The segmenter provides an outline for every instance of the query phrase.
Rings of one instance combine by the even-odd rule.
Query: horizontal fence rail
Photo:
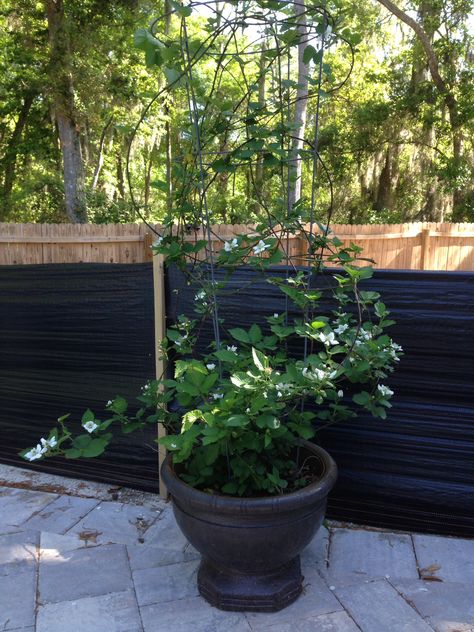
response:
[[[155,237],[153,231],[144,224],[77,225],[73,224],[18,224],[0,223],[0,265],[58,263],[138,263],[152,261],[151,246]],[[405,224],[355,225],[341,224],[332,226],[332,231],[346,246],[352,242],[363,248],[364,256],[374,260],[377,267],[388,269],[454,270],[474,271],[474,224],[426,223],[418,222]],[[223,243],[237,234],[252,231],[253,225],[216,225],[212,227],[213,249],[217,252],[223,247]],[[288,243],[289,255],[294,263],[304,264],[307,254],[307,238],[301,232],[290,236]],[[189,234],[190,241],[204,237],[204,232],[200,230]],[[153,225],[156,230],[160,230],[160,225]]]

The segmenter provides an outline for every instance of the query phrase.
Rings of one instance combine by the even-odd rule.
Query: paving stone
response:
[[[197,596],[198,592],[197,585],[197,571],[199,564],[198,560],[180,563],[135,571],[133,574],[133,578],[139,606],[178,600]]]
[[[137,545],[131,545],[127,546],[130,563],[132,571],[145,569],[199,559],[200,555],[191,545],[187,544],[181,549],[176,550],[172,548],[165,548],[154,546],[149,546],[142,544]]]
[[[432,629],[388,582],[384,580],[358,583],[347,586],[336,588],[336,595],[350,615],[364,632],[433,632]]]
[[[147,531],[144,536],[145,544],[149,546],[158,546],[162,548],[166,548],[176,550],[183,550],[188,543],[177,524],[175,519],[171,504],[170,503],[160,515],[158,519]]]
[[[474,540],[424,535],[413,535],[414,544],[421,576],[433,576],[447,582],[474,583]]]
[[[68,496],[60,496],[45,508],[37,513],[22,524],[22,528],[27,529],[35,529],[55,533],[62,534],[79,522],[80,519],[90,512],[93,508],[99,504],[99,500]]]
[[[360,629],[348,615],[344,611],[340,611],[302,620],[296,620],[290,623],[281,623],[283,624],[274,623],[269,626],[265,625],[252,625],[253,632],[347,632],[360,632]]]
[[[265,625],[269,626],[278,625],[285,623],[292,623],[297,620],[304,619],[343,610],[342,607],[314,568],[304,572],[304,592],[294,603],[278,613],[247,613],[247,618],[251,626]]]
[[[88,534],[94,537],[94,541],[102,544],[111,543],[128,544],[132,545],[138,543],[139,539],[145,532],[157,519],[160,513],[159,509],[154,510],[138,505],[131,505],[115,502],[102,502],[73,527],[66,531],[66,535],[78,534],[86,538]]]
[[[7,564],[0,566],[0,630],[4,632],[34,625],[35,615],[36,577],[37,572],[36,565]]]
[[[92,498],[103,500],[125,502],[140,505],[153,506],[164,503],[157,494],[124,487],[111,486],[110,483],[101,483],[71,478],[61,475],[54,475],[39,471],[19,467],[0,464],[0,479],[4,486],[13,488],[21,486],[41,492],[45,491],[63,495],[68,495]],[[158,476],[156,482],[156,489],[158,492]]]
[[[96,546],[100,546],[87,539],[82,539],[75,535],[67,536],[54,533],[42,532],[40,539],[40,552],[42,561],[52,558],[53,560],[58,554],[63,555],[72,551],[83,548],[90,548]]]
[[[395,586],[409,602],[413,603],[420,614],[427,619],[431,626],[438,632],[472,632],[474,628],[474,593],[472,585],[464,585],[460,584],[418,580],[420,581],[398,581]]]
[[[169,506],[161,513],[157,521],[145,534],[144,539],[145,543],[127,547],[132,570],[137,570],[198,559],[200,555],[188,542],[181,532],[175,520],[171,507]]]
[[[36,632],[71,632],[75,631],[88,632],[141,632],[142,628],[138,609],[133,591],[123,592],[46,605],[39,608],[38,613]]]
[[[383,578],[387,575],[391,578],[399,578],[418,579],[418,572],[411,539],[409,535],[350,529],[335,529],[332,533],[329,554],[329,566],[326,574],[329,582],[340,585],[356,581],[377,578]]]
[[[0,488],[0,528],[3,532],[5,528],[18,527],[28,519],[35,513],[43,509],[59,496],[53,494],[20,489]]]
[[[21,532],[12,534],[0,536],[0,565],[15,563],[20,563],[33,564],[37,562],[38,554],[39,536],[39,532]]]
[[[301,554],[301,562],[303,573],[306,569],[315,568],[326,571],[327,563],[329,540],[329,530],[322,525],[318,531],[312,541],[304,550]]]
[[[200,597],[194,597],[171,602],[149,605],[140,608],[144,628],[144,632],[223,632],[250,632],[251,628],[246,620],[245,615],[240,613],[224,612],[212,607]]]
[[[52,553],[44,559],[40,558],[39,586],[40,600],[42,604],[80,599],[84,597],[95,596],[116,592],[123,592],[132,588],[131,575],[125,547],[121,545],[105,545],[97,547],[84,548],[64,553]]]

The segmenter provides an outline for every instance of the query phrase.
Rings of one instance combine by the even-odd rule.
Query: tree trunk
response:
[[[87,221],[87,216],[84,183],[84,169],[81,148],[79,129],[75,118],[74,91],[71,72],[72,65],[69,42],[69,34],[64,13],[63,0],[45,0],[51,51],[49,66],[50,88],[52,96],[55,118],[57,123],[63,160],[65,200],[65,207],[66,213],[71,222],[80,223]]]
[[[295,128],[291,151],[291,159],[289,162],[289,177],[288,206],[291,210],[301,196],[302,161],[298,151],[304,147],[304,137],[306,125],[307,113],[308,85],[308,66],[304,63],[303,58],[308,39],[305,0],[294,0],[295,13],[297,24],[297,31],[299,36],[298,51],[298,84],[296,98],[294,117]]]
[[[373,205],[374,210],[379,211],[390,208],[392,204],[392,177],[391,152],[389,146],[386,151],[384,165],[380,173],[377,191],[376,199]]]
[[[116,166],[117,188],[118,192],[121,199],[124,200],[125,198],[125,184],[123,164],[121,150],[121,148],[119,148],[116,154]]]
[[[103,165],[104,159],[104,149],[107,131],[109,128],[113,120],[113,116],[111,116],[106,123],[102,130],[99,142],[98,153],[96,165],[93,176],[92,185],[91,187],[94,191],[97,187],[100,174]]]
[[[15,178],[16,164],[18,153],[18,145],[25,127],[32,104],[36,95],[32,92],[27,92],[24,97],[21,109],[11,137],[6,148],[3,160],[4,164],[4,173],[2,211],[2,219],[7,217],[10,204],[10,198]]]

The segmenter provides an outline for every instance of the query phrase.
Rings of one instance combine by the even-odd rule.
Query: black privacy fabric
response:
[[[387,382],[397,393],[387,422],[364,416],[320,434],[319,440],[334,455],[340,470],[339,482],[329,501],[330,517],[385,527],[470,536],[474,534],[474,273],[399,271],[377,271],[373,280],[364,282],[364,289],[378,289],[397,322],[390,333],[406,352],[395,375]],[[132,397],[154,372],[153,339],[153,289],[151,265],[64,264],[33,266],[0,266],[0,462],[25,466],[16,453],[36,441],[59,415],[70,411],[76,420],[88,405],[100,416],[106,400],[118,393]],[[132,434],[115,442],[107,454],[97,459],[75,461],[50,460],[30,467],[50,472],[152,490],[158,488],[152,428],[146,435]],[[263,323],[266,315],[284,311],[284,299],[278,289],[257,278],[251,270],[244,268],[237,272],[231,284],[236,292],[220,299],[220,311],[229,326],[248,326],[255,321]],[[180,273],[173,269],[167,271],[167,314],[171,324],[182,311],[191,315],[196,290],[186,286]],[[203,332],[209,341],[212,334],[210,325]]]
[[[396,392],[388,421],[374,420],[365,415],[320,433],[318,439],[331,453],[340,467],[339,481],[329,500],[329,517],[385,527],[470,536],[474,536],[474,273],[405,271],[376,271],[373,279],[363,282],[362,289],[380,291],[397,324],[390,329],[390,334],[404,349],[405,353],[395,374],[386,382]],[[229,326],[249,326],[253,322],[265,323],[264,317],[284,310],[286,300],[277,288],[257,278],[253,271],[243,268],[234,275],[230,294],[219,301],[220,314]],[[171,268],[167,278],[167,313],[171,323],[181,311],[190,315],[196,289],[184,286],[182,274]],[[209,325],[203,335],[210,341],[212,331]]]
[[[25,462],[17,456],[18,450],[36,443],[53,424],[57,417],[68,412],[72,413],[71,419],[79,420],[83,411],[89,407],[103,420],[105,402],[117,394],[133,398],[147,379],[154,376],[153,278],[151,264],[124,265],[96,264],[0,266],[0,463],[25,466]],[[118,439],[104,456],[95,459],[71,460],[53,459],[31,465],[31,469],[153,490],[157,490],[157,462],[154,443],[155,429],[151,428],[145,433],[135,433]]]

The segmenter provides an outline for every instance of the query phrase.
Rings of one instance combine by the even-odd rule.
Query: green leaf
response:
[[[87,447],[82,450],[82,456],[86,457],[91,458],[98,456],[104,452],[108,442],[105,438],[94,438]]]
[[[168,192],[168,184],[166,181],[162,180],[155,180],[150,182],[150,187],[156,189],[160,190],[166,193]]]
[[[371,397],[369,393],[365,391],[360,392],[362,393],[358,393],[353,396],[353,401],[357,404],[362,406],[366,406],[369,402]]]
[[[225,493],[225,494],[234,495],[237,493],[238,489],[238,484],[232,481],[227,483],[221,488],[221,491]]]
[[[304,50],[303,55],[303,61],[306,65],[313,59],[317,52],[315,48],[311,45],[307,45]]]
[[[176,12],[176,13],[182,17],[188,17],[190,16],[192,12],[192,8],[188,6],[184,6],[175,0],[170,0],[170,4],[172,5]]]
[[[89,421],[93,421],[95,420],[95,416],[93,412],[89,409],[87,409],[82,416],[81,420],[81,424],[83,425]]]
[[[181,433],[182,433],[190,429],[195,422],[203,419],[203,412],[198,409],[189,411],[184,414],[182,421]]]
[[[82,449],[88,446],[92,440],[92,436],[83,434],[76,437],[73,442],[73,447],[75,448]]]
[[[272,414],[265,414],[257,417],[255,421],[256,425],[260,428],[276,429],[280,427],[280,420]]]
[[[117,396],[113,401],[111,407],[110,405],[109,409],[120,415],[125,413],[128,407],[128,403],[126,399],[120,396]]]
[[[134,46],[142,50],[145,50],[146,43],[148,39],[149,32],[145,29],[144,28],[140,28],[135,31],[134,36]]]
[[[252,353],[253,361],[255,365],[260,371],[264,371],[269,368],[269,361],[267,357],[260,351],[252,347]]]
[[[326,326],[327,323],[322,321],[312,321],[311,323],[311,327],[314,329],[320,329]]]
[[[72,448],[71,448],[64,451],[64,454],[67,459],[72,459],[79,458],[82,456],[82,452],[80,449]]]
[[[229,331],[230,335],[235,339],[240,342],[248,343],[251,342],[251,337],[250,339],[249,335],[244,329],[240,328],[234,328],[230,330]]]
[[[261,341],[262,337],[262,333],[261,329],[257,324],[253,324],[250,329],[248,333],[248,335],[252,344],[256,344]]]
[[[167,67],[163,67],[163,71],[165,75],[168,85],[174,84],[177,83],[182,74],[180,71],[174,68]]]
[[[222,349],[213,353],[220,360],[226,362],[235,362],[239,359],[236,353],[228,350]]]
[[[244,427],[242,426],[248,425],[249,421],[250,421],[247,415],[241,414],[236,414],[238,415],[233,415],[226,420],[226,425],[232,427]]]

